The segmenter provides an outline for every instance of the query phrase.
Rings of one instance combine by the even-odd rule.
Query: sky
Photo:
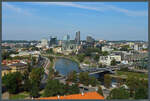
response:
[[[148,2],[2,2],[2,39],[5,40],[40,40],[43,38],[48,38],[50,35],[55,36],[59,39],[63,39],[63,36],[67,34],[70,35],[71,39],[75,39],[75,32],[80,31],[82,41],[87,38],[85,37],[89,35],[98,40],[143,40],[148,41]]]

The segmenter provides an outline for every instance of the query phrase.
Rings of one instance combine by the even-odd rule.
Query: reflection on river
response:
[[[74,71],[79,72],[80,71],[79,68],[78,64],[75,62],[71,60],[64,58],[59,58],[56,60],[55,67],[56,71],[58,71],[61,75],[65,75],[65,76],[70,72],[74,70]],[[102,85],[104,81],[104,73],[99,73],[97,74],[92,74],[89,76],[94,76],[96,78],[100,81],[101,81]],[[112,82],[116,82],[113,78]]]
[[[58,58],[56,61],[55,66],[56,72],[57,70],[60,74],[65,75],[66,75],[70,72],[74,70],[77,72],[79,72],[79,68],[77,63],[72,61],[68,59],[62,58]]]

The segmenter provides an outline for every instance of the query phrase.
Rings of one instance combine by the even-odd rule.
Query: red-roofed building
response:
[[[103,96],[96,92],[88,92],[80,94],[75,94],[63,96],[47,97],[39,98],[35,98],[37,99],[44,100],[44,99],[48,100],[55,99],[71,99],[69,100],[76,99],[84,99],[89,100],[87,99],[91,99],[95,100],[93,99],[98,100],[102,100],[105,98]]]

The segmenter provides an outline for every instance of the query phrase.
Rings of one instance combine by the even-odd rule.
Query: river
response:
[[[64,58],[58,58],[55,63],[55,67],[56,71],[58,71],[60,74],[65,76],[70,72],[74,70],[74,71],[79,72],[80,71],[79,68],[78,64],[75,62],[71,60]]]
[[[56,71],[57,71],[62,75],[67,76],[68,73],[72,71],[80,72],[78,71],[80,71],[79,67],[77,63],[71,60],[64,58],[57,58],[56,62],[55,63],[55,67]],[[94,76],[96,78],[100,81],[101,81],[102,85],[104,81],[104,74],[102,73],[100,74],[93,74],[89,76]],[[115,82],[115,80],[112,80],[112,82]]]

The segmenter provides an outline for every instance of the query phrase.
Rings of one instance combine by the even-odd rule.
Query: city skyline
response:
[[[18,3],[16,2],[12,3],[8,3],[4,2],[2,8],[3,6],[2,13],[2,27],[3,35],[2,39],[5,40],[39,40],[44,37],[48,37],[50,33],[54,36],[58,36],[58,39],[62,39],[64,35],[69,34],[71,37],[71,39],[74,39],[77,31],[80,31],[81,40],[85,40],[86,36],[90,35],[97,40],[101,39],[108,40],[142,40],[147,41],[148,31],[148,3],[129,3],[105,2],[95,2],[91,3],[87,2],[83,3],[77,2],[59,2],[39,3],[35,3],[31,2],[25,3]]]

